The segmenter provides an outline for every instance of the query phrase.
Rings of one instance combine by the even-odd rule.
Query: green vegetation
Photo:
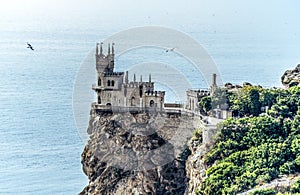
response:
[[[212,101],[210,96],[206,96],[202,98],[201,99],[199,103],[200,108],[200,112],[205,115],[207,115],[208,111],[212,109]]]
[[[276,191],[272,189],[260,189],[262,190],[257,190],[249,194],[250,195],[276,195]]]
[[[202,135],[202,130],[199,128],[198,128],[193,132],[192,141],[199,141],[199,143],[202,143],[203,140]]]
[[[218,133],[214,145],[204,158],[205,163],[209,167],[206,172],[207,177],[199,187],[197,194],[235,194],[239,192],[245,191],[257,185],[266,183],[276,178],[281,174],[291,174],[296,172],[300,172],[300,87],[293,87],[288,90],[278,89],[264,89],[260,87],[246,86],[238,93],[227,93],[226,98],[230,108],[236,111],[239,116],[245,116],[242,118],[230,118],[224,121],[223,124],[218,126]],[[275,194],[273,190],[257,191],[253,194]],[[267,114],[261,115],[261,106],[268,106]],[[299,188],[300,182],[296,183],[295,194]]]

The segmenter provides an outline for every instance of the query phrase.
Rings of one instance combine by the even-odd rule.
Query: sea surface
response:
[[[131,27],[126,26],[107,28],[97,27],[93,28],[89,25],[70,29],[61,29],[39,30],[39,28],[21,29],[10,29],[0,30],[0,194],[76,194],[81,191],[88,182],[87,178],[82,171],[81,162],[81,153],[84,147],[84,141],[77,129],[73,114],[72,101],[73,89],[77,74],[83,61],[94,48],[96,42],[100,42],[112,34]],[[194,24],[189,26],[173,26],[196,40],[206,49],[217,65],[222,76],[223,82],[229,82],[240,84],[246,81],[255,84],[259,84],[266,87],[281,86],[280,77],[286,69],[293,68],[300,62],[299,40],[289,36],[281,36],[280,32],[269,34],[257,31],[253,32],[209,27]],[[116,60],[117,71],[122,71],[122,67],[127,67],[133,64],[150,61],[166,61],[164,57],[166,51],[150,50],[146,57],[141,58],[141,53],[134,51],[130,52]],[[32,51],[26,48],[26,42],[30,42],[36,50]],[[170,63],[179,63],[176,57],[169,59]],[[193,84],[193,88],[201,87],[196,80]],[[122,63],[119,67],[117,63]],[[172,82],[176,82],[176,77]]]

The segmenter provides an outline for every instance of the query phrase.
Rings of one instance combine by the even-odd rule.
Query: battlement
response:
[[[204,89],[205,88],[201,89],[190,89],[186,91],[188,97],[189,96],[193,96],[197,97],[208,96],[210,95],[210,90],[208,89]]]
[[[104,76],[120,76],[124,75],[124,72],[104,72]]]
[[[150,92],[145,92],[145,96],[156,96],[154,97],[159,96],[164,96],[165,95],[165,91],[148,91]]]

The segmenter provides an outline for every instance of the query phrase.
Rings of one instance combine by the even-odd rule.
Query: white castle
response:
[[[128,111],[139,112],[150,111],[172,113],[172,114],[176,113],[180,114],[182,110],[190,111],[194,113],[199,113],[199,102],[202,97],[212,95],[217,88],[216,81],[216,74],[213,74],[212,79],[212,83],[210,89],[186,90],[187,99],[186,104],[165,103],[165,91],[155,91],[154,86],[154,82],[151,81],[151,74],[149,74],[149,81],[143,81],[141,75],[139,81],[136,80],[136,75],[133,76],[133,81],[129,81],[128,76],[128,71],[124,72],[114,72],[114,44],[108,44],[108,48],[106,56],[103,52],[102,44],[97,43],[95,56],[96,60],[97,80],[97,84],[93,85],[92,89],[97,93],[97,101],[92,104],[93,109],[102,112],[112,111],[114,110],[120,112]],[[228,117],[226,109],[223,114],[218,114],[222,117],[217,117],[219,118]],[[222,113],[219,110],[214,112]]]
[[[93,85],[93,89],[97,94],[97,103],[93,104],[99,109],[107,109],[115,107],[128,108],[140,108],[145,109],[152,108],[156,110],[164,110],[165,91],[154,91],[154,82],[151,81],[151,74],[149,74],[149,79],[146,83],[142,80],[142,76],[140,77],[140,81],[137,81],[134,73],[133,81],[129,81],[128,76],[128,71],[124,72],[114,72],[114,43],[111,48],[109,43],[108,48],[107,56],[103,53],[102,44],[97,43],[96,48],[96,56],[97,84]]]

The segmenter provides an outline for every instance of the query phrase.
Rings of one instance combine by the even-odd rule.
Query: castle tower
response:
[[[112,73],[114,69],[114,49],[112,49],[112,53],[110,53],[110,44],[108,44],[108,51],[107,55],[104,55],[103,53],[103,49],[102,47],[103,43],[97,43],[96,46],[96,55],[95,53],[96,61],[96,68],[99,75],[101,72],[105,72],[108,73],[108,72]],[[99,50],[99,44],[100,46],[100,53]],[[112,48],[114,47],[113,45]]]

